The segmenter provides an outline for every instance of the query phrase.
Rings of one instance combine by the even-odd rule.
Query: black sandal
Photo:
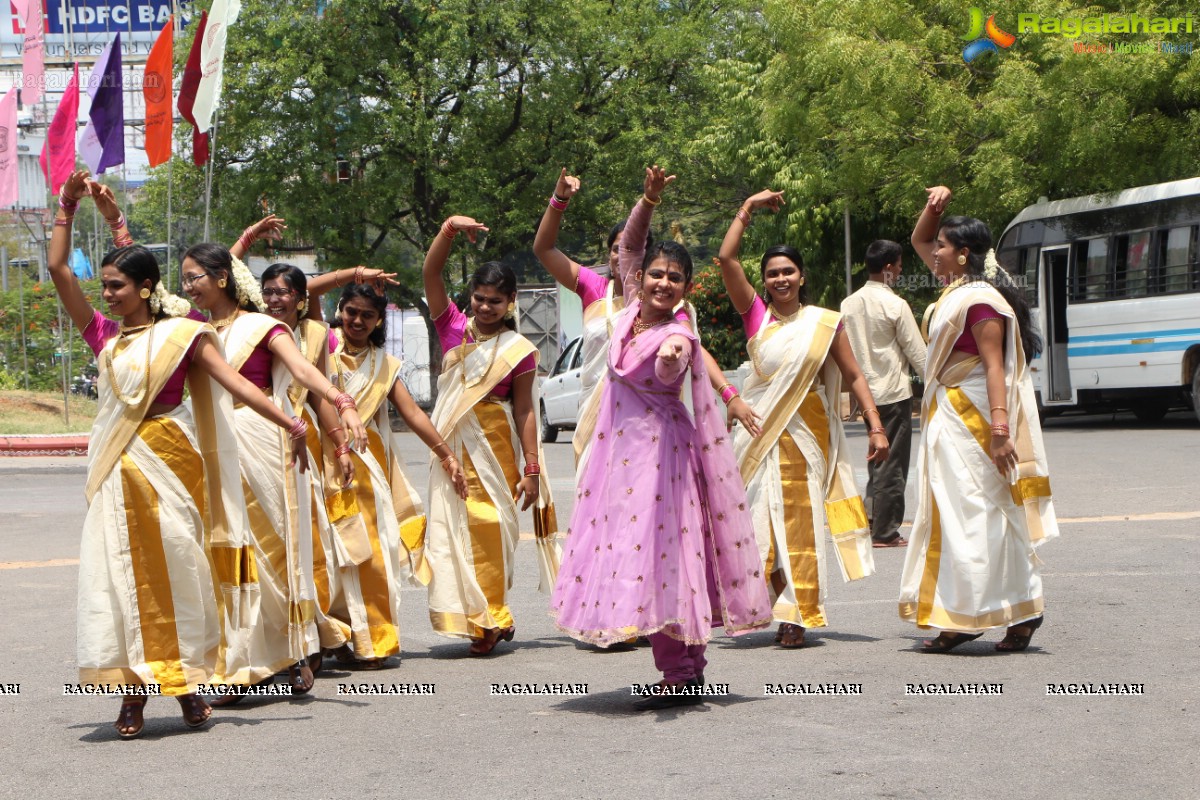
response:
[[[984,633],[969,634],[950,632],[942,632],[935,639],[922,642],[922,652],[935,653],[948,653],[962,644],[980,638]]]
[[[294,664],[288,667],[289,682],[294,696],[307,694],[312,689],[315,684],[315,675],[313,671],[306,661]],[[307,680],[303,674],[306,669],[309,673],[309,677]]]
[[[690,679],[680,684],[670,684],[665,681],[660,681],[656,686],[658,691],[643,697],[634,702],[634,708],[639,711],[661,710],[678,707],[703,704],[706,698],[701,691],[702,685],[697,679]]]
[[[779,636],[777,640],[781,647],[789,649],[798,649],[806,646],[805,637],[805,630],[803,626],[790,623],[784,623],[780,625]]]
[[[1002,652],[1020,652],[1026,650],[1030,643],[1033,633],[1043,624],[1044,616],[1039,616],[1033,619],[1009,627],[1003,640],[995,645],[995,650]],[[1026,634],[1017,633],[1017,629],[1028,629]]]
[[[184,721],[188,728],[197,729],[207,724],[211,718],[211,707],[195,693],[178,696],[177,699],[181,707]]]

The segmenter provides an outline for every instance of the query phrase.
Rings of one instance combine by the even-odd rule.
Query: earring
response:
[[[960,266],[967,264],[967,256],[960,254],[957,258],[957,262]]]
[[[221,288],[225,288],[227,285],[227,280],[223,278],[218,280],[218,286]]]
[[[802,286],[805,284],[805,280],[806,279],[802,278],[798,280],[798,286]]]
[[[516,308],[515,303],[510,302],[507,307],[504,317],[507,320],[511,320],[515,318]]]
[[[375,329],[377,329],[381,327],[383,323],[383,319],[379,319],[381,320],[378,320],[375,326],[374,325]]]
[[[644,294],[643,290],[639,289],[637,294],[637,298],[639,302],[644,302]]]
[[[144,300],[149,299],[152,293],[150,289],[144,287],[139,291],[139,296]]]
[[[301,301],[297,303],[297,312],[300,314],[304,314],[307,309],[307,301]]]

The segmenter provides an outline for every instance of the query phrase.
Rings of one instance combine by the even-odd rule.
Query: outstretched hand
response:
[[[479,233],[486,233],[490,230],[483,223],[466,216],[456,215],[448,218],[446,222],[454,231],[465,233],[469,241],[474,244]]]
[[[581,182],[579,178],[567,174],[567,169],[563,167],[555,187],[554,194],[564,200],[569,200],[580,191],[581,186]]]
[[[753,195],[747,199],[746,203],[752,211],[764,208],[776,213],[785,202],[782,191],[775,191],[767,189]]]
[[[662,345],[657,354],[658,359],[666,363],[672,364],[676,362],[681,358],[684,349],[683,345],[678,341],[673,341],[669,337]]]
[[[727,407],[727,429],[731,431],[735,421],[740,423],[753,438],[757,438],[761,433],[760,423],[762,419],[740,395],[732,398]]]
[[[284,219],[273,214],[270,214],[249,227],[246,232],[256,239],[279,240],[282,238],[282,231],[287,229]]]
[[[60,191],[63,198],[76,203],[85,196],[94,194],[89,185],[90,172],[86,169],[72,172],[63,185]]]
[[[657,165],[653,165],[646,168],[646,174],[644,182],[644,194],[651,202],[656,202],[661,199],[661,195],[665,187],[676,180],[676,175],[667,176],[664,170]]]

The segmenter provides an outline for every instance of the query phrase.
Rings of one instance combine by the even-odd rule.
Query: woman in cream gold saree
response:
[[[888,443],[866,381],[854,357],[837,312],[807,305],[802,257],[793,247],[777,246],[767,249],[760,266],[768,301],[757,296],[738,259],[741,239],[755,209],[779,209],[783,194],[767,190],[750,197],[738,211],[727,232],[718,257],[729,298],[743,318],[753,370],[743,389],[746,401],[763,419],[758,437],[742,427],[734,428],[733,442],[752,511],[757,539],[774,599],[774,617],[781,625],[775,641],[787,648],[803,647],[805,629],[828,625],[823,601],[828,583],[823,532],[828,524],[843,580],[866,578],[874,572],[869,528],[855,481],[838,407],[843,379],[870,423],[868,462],[886,460]],[[724,394],[727,400],[734,395],[731,387]]]
[[[245,639],[257,615],[259,594],[240,484],[229,393],[280,428],[289,429],[294,423],[225,362],[214,330],[205,323],[184,318],[189,304],[165,291],[155,256],[136,244],[119,247],[106,255],[100,269],[104,298],[117,323],[93,309],[68,265],[72,220],[80,198],[99,189],[78,171],[63,185],[49,249],[49,270],[64,307],[100,360],[99,409],[90,438],[86,493],[89,505],[81,544],[77,644],[81,684],[123,687],[125,696],[115,728],[123,739],[141,734],[145,701],[154,692],[178,698],[188,727],[201,727],[209,718],[210,708],[197,694],[218,669],[245,663]],[[185,381],[192,399],[181,405]],[[123,222],[118,217],[109,223],[123,231]]]
[[[262,589],[261,617],[250,638],[249,666],[233,674],[219,672],[213,681],[227,687],[227,693],[212,704],[226,706],[244,696],[240,688],[266,680],[287,667],[294,694],[310,691],[314,678],[307,659],[319,650],[316,591],[313,574],[310,481],[287,459],[280,436],[244,408],[235,408],[234,415],[243,485]],[[289,328],[270,316],[255,312],[264,306],[258,284],[246,267],[221,245],[201,244],[189,248],[183,257],[181,282],[197,307],[211,313],[228,362],[294,421],[292,437],[306,439],[308,425],[294,411],[287,392],[294,379],[327,402],[317,413],[340,458],[348,454],[348,441],[363,447],[366,433],[350,396],[339,392],[300,352]],[[347,482],[351,474],[349,460],[343,458],[341,482]]]
[[[987,226],[969,217],[941,217],[952,193],[945,187],[934,187],[912,235],[913,247],[946,287],[930,318],[926,386],[922,407],[922,440],[918,455],[918,505],[902,578],[899,605],[901,618],[923,628],[937,628],[943,632],[923,645],[926,652],[946,653],[994,628],[1007,627],[1005,638],[994,647],[1001,652],[1024,651],[1041,623],[1044,604],[1037,547],[1058,535],[1042,438],[1027,360],[1039,353],[1040,345],[1023,292],[996,262]]]
[[[472,639],[471,655],[490,654],[500,639],[512,640],[516,627],[507,602],[519,533],[517,498],[523,498],[522,511],[533,505],[535,536],[539,541],[543,588],[549,592],[557,566],[552,539],[557,528],[548,483],[542,475],[536,408],[537,349],[510,325],[516,298],[516,279],[512,269],[491,261],[476,270],[470,283],[470,318],[450,302],[442,276],[455,234],[464,230],[471,239],[486,227],[469,218],[458,216],[448,218],[427,253],[423,268],[426,297],[442,346],[444,360],[432,422],[464,466],[469,494],[465,500],[456,495],[450,482],[435,468],[431,475],[429,523],[426,552],[432,574],[429,589],[429,612],[434,631],[443,636]],[[522,476],[517,453],[523,454],[524,467]]]

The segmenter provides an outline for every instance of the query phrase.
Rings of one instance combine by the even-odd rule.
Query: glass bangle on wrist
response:
[[[523,472],[524,476],[528,477],[531,476],[538,476],[541,474],[540,465],[536,463],[530,463],[525,465]]]

